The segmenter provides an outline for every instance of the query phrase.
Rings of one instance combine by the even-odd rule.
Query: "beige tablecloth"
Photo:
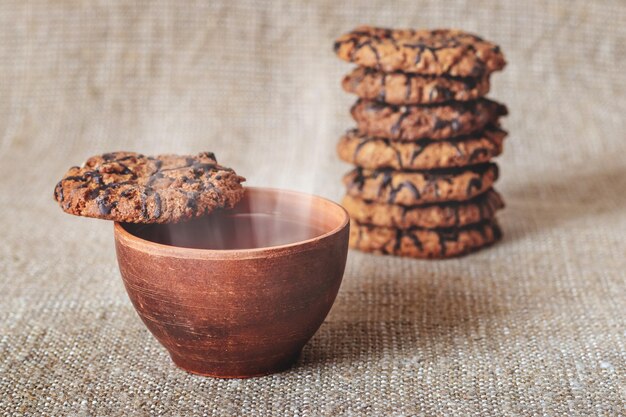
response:
[[[0,2],[0,415],[481,415],[624,415],[626,398],[626,122],[626,4],[622,1],[401,1],[196,1],[155,1],[7,0]],[[340,91],[340,78],[351,68],[332,54],[333,38],[361,23],[401,27],[462,27],[501,44],[510,64],[503,73],[494,75],[491,96],[508,104],[511,113],[504,125],[511,133],[500,162],[502,177],[498,185],[509,206],[500,216],[506,238],[494,248],[460,259],[430,262],[350,253],[343,285],[333,310],[292,371],[252,380],[216,380],[188,375],[173,366],[166,353],[142,325],[125,294],[114,256],[110,223],[65,215],[52,200],[53,187],[66,168],[95,153],[124,149],[147,153],[215,151],[221,161],[248,177],[248,184],[290,188],[317,193],[338,200],[342,193],[341,176],[349,167],[336,159],[334,147],[339,135],[353,124],[347,112],[354,98]]]

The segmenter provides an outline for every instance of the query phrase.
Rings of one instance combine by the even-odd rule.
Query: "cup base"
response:
[[[170,357],[176,366],[189,373],[201,376],[224,379],[244,379],[265,376],[285,371],[293,366],[300,355],[301,351],[274,357],[256,362],[218,363],[200,360],[192,360],[170,353]]]

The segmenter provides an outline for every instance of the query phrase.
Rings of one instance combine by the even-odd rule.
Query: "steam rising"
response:
[[[219,210],[206,216],[175,224],[133,225],[129,224],[124,227],[134,235],[154,242],[173,246],[203,249],[227,250],[236,249],[247,249],[285,245],[314,238],[327,232],[322,226],[323,215],[315,217],[312,198],[286,192],[272,193],[256,191],[247,191],[246,196],[233,210]]]

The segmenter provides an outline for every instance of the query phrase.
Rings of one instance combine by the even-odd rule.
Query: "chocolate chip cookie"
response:
[[[354,129],[347,132],[340,140],[337,146],[337,151],[340,158],[349,163],[368,169],[390,168],[398,170],[418,170],[455,167],[484,163],[502,152],[504,139],[507,133],[503,130],[496,126],[490,126],[478,134],[434,141],[426,139],[401,142],[378,137],[368,137]]]
[[[348,195],[385,204],[415,205],[451,201],[465,201],[483,193],[490,189],[498,176],[498,167],[493,162],[464,168],[418,171],[369,170],[358,167],[345,175],[344,180]]]
[[[370,224],[380,226],[404,229],[414,227],[429,228],[427,229],[459,227],[476,223],[493,218],[497,210],[502,209],[504,204],[499,194],[495,190],[491,189],[486,192],[470,200],[463,202],[453,202],[411,206],[404,206],[380,203],[364,200],[360,198],[348,195],[344,197],[342,204],[352,219],[361,224]]]
[[[489,77],[485,76],[476,78],[468,77],[464,78],[440,76],[440,77],[398,72],[387,73],[364,67],[358,67],[343,78],[342,86],[345,91],[366,99],[379,101],[397,105],[408,104],[428,104],[452,101],[465,101],[474,100],[487,94],[490,88]]]
[[[339,58],[358,65],[377,69],[386,72],[399,71],[429,75],[446,75],[464,77],[479,77],[504,68],[506,62],[499,46],[470,33],[459,30],[449,29],[425,30],[399,29],[390,29],[367,26],[360,26],[352,31],[339,37],[334,44],[334,49]]]
[[[395,140],[442,139],[475,133],[480,131],[490,124],[497,124],[499,117],[508,114],[506,106],[485,98],[481,98],[473,101],[463,102],[453,102],[437,105],[391,105],[375,101],[360,99],[354,104],[351,110],[352,116],[357,123],[358,130],[365,135],[382,137]]]
[[[208,213],[217,208],[231,208],[243,197],[244,191],[241,182],[246,180],[231,169],[218,164],[213,153],[207,152],[194,156],[160,155],[153,157],[131,152],[114,152],[92,157],[85,162],[82,167],[72,167],[55,187],[54,196],[64,211],[71,214],[122,222],[141,223],[164,223],[175,222]]]
[[[472,252],[492,244],[501,238],[501,231],[495,219],[459,228],[445,229],[427,229],[417,228],[401,229],[361,224],[351,220],[350,235],[350,247],[367,252],[396,255],[417,258],[446,258],[458,256]]]

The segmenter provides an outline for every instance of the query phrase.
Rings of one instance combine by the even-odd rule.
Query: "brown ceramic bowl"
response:
[[[136,225],[116,223],[114,229],[117,257],[124,284],[135,309],[150,331],[169,352],[174,362],[180,367],[190,372],[207,376],[240,378],[270,374],[288,368],[297,358],[302,348],[322,324],[334,301],[340,286],[346,261],[349,231],[349,216],[342,207],[324,198],[290,191],[248,187],[244,198],[232,211],[216,213],[184,223],[164,225]]]

